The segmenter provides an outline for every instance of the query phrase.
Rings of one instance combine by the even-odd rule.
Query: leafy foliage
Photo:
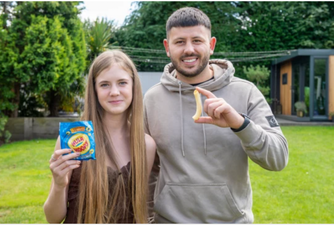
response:
[[[334,18],[330,15],[334,15],[334,5],[330,2],[256,2],[251,1],[223,2],[219,1],[199,2],[159,2],[142,1],[134,3],[137,7],[126,20],[124,24],[116,34],[120,46],[125,46],[124,50],[134,59],[140,71],[161,71],[163,67],[169,60],[164,51],[162,43],[166,36],[165,25],[168,18],[176,9],[186,6],[199,8],[209,16],[212,24],[212,35],[217,38],[215,53],[211,58],[225,58],[232,61],[236,69],[236,76],[247,78],[243,70],[244,66],[248,67],[253,64],[262,65],[269,68],[272,59],[282,56],[282,54],[269,53],[260,57],[254,55],[253,60],[245,53],[249,52],[290,50],[301,48],[333,48],[334,38]],[[240,57],[236,60],[236,52]]]
[[[101,52],[108,48],[122,48],[135,62],[139,71],[162,71],[164,66],[171,61],[166,55],[162,42],[166,36],[165,28],[168,17],[176,10],[182,7],[187,6],[199,8],[209,16],[212,24],[212,36],[218,38],[214,55],[210,58],[224,58],[232,61],[236,70],[236,76],[247,79],[244,67],[248,68],[252,65],[264,66],[269,68],[273,59],[287,54],[287,50],[303,48],[321,48],[330,49],[334,47],[334,4],[330,2],[312,2],[290,1],[274,2],[240,1],[210,1],[206,2],[196,1],[173,2],[159,1],[142,1],[134,2],[135,9],[126,19],[122,27],[116,28],[112,22],[103,19],[91,22],[86,20],[83,26],[78,17],[81,11],[81,2],[57,2],[1,1],[0,6],[0,110],[9,117],[42,115],[41,110],[45,108],[51,112],[51,116],[56,116],[59,109],[71,110],[73,104],[78,105],[78,98],[83,95],[84,77],[92,60]],[[266,84],[261,84],[264,88],[263,93],[267,93],[265,88],[269,83],[267,79]]]
[[[305,102],[301,101],[297,101],[297,103],[296,101],[294,105],[296,109],[296,111],[302,111],[306,113],[307,113],[307,108]]]
[[[331,48],[333,43],[334,19],[331,15],[333,15],[333,4],[329,2],[290,2],[283,1],[281,2],[240,2],[241,6],[246,10],[242,12],[241,17],[246,28],[243,33],[247,35],[244,42],[248,49],[250,48],[256,51],[305,48]]]
[[[118,43],[116,42],[109,42],[115,38],[115,32],[116,28],[114,24],[114,21],[109,21],[105,18],[100,19],[98,17],[95,21],[85,20],[84,24],[84,28],[86,36],[87,52],[87,67],[86,72],[88,72],[88,68],[90,64],[94,59],[96,57],[101,53],[107,49],[111,48],[111,45]]]
[[[5,130],[5,126],[8,120],[8,118],[2,115],[0,115],[0,145],[2,145],[4,143],[8,143],[10,139],[11,135],[11,133],[7,130]]]
[[[57,116],[58,111],[62,104],[77,95],[83,95],[84,79],[83,72],[85,68],[86,49],[83,30],[81,22],[78,17],[79,9],[77,8],[78,2],[17,2],[17,5],[12,9],[10,26],[5,25],[3,21],[2,25],[4,40],[1,47],[3,51],[0,63],[2,67],[0,74],[0,80],[8,85],[3,94],[6,98],[6,110],[11,110],[15,109],[11,116],[15,117],[19,114],[21,116],[27,116],[37,114],[38,109],[32,105],[28,105],[32,102],[38,105],[46,106],[50,111],[50,116]],[[4,22],[5,20],[5,15],[1,15]],[[23,108],[17,109],[18,106],[26,106]],[[31,110],[26,111],[27,108]]]
[[[270,87],[266,85],[268,81],[270,74],[270,72],[268,68],[264,66],[262,66],[256,65],[255,68],[252,64],[250,67],[246,68],[245,66],[243,67],[244,73],[245,73],[248,80],[253,82],[261,92],[263,95],[267,97],[267,100],[270,104],[270,100],[268,97],[270,91]]]

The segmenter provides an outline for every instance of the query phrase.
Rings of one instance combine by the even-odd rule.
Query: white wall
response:
[[[142,87],[142,91],[144,95],[148,89],[154,85],[160,82],[161,74],[162,76],[162,71],[160,72],[138,72],[140,79]]]

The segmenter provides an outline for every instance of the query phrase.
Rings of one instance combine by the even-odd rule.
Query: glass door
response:
[[[292,102],[291,100],[292,105],[291,107],[292,111],[292,115],[296,115],[297,114],[295,106],[296,101],[297,102],[301,102],[305,103],[306,108],[306,112],[304,112],[303,116],[308,118],[309,114],[309,102],[310,90],[309,86],[310,82],[310,57],[302,56],[304,57],[299,57],[293,60],[292,67]]]
[[[328,98],[328,57],[311,57],[311,70],[312,78],[310,83],[311,89],[310,103],[311,101],[310,110],[310,115],[312,120],[327,120],[328,108],[327,100]]]

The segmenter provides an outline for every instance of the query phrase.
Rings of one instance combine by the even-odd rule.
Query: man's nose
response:
[[[194,53],[194,47],[191,42],[187,42],[185,46],[184,53],[188,55],[192,55],[190,54]]]

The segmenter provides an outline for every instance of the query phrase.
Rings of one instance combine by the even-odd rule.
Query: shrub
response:
[[[0,145],[2,145],[4,143],[8,143],[10,139],[11,135],[11,133],[7,130],[5,130],[5,126],[8,120],[8,118],[2,115],[0,118]]]

